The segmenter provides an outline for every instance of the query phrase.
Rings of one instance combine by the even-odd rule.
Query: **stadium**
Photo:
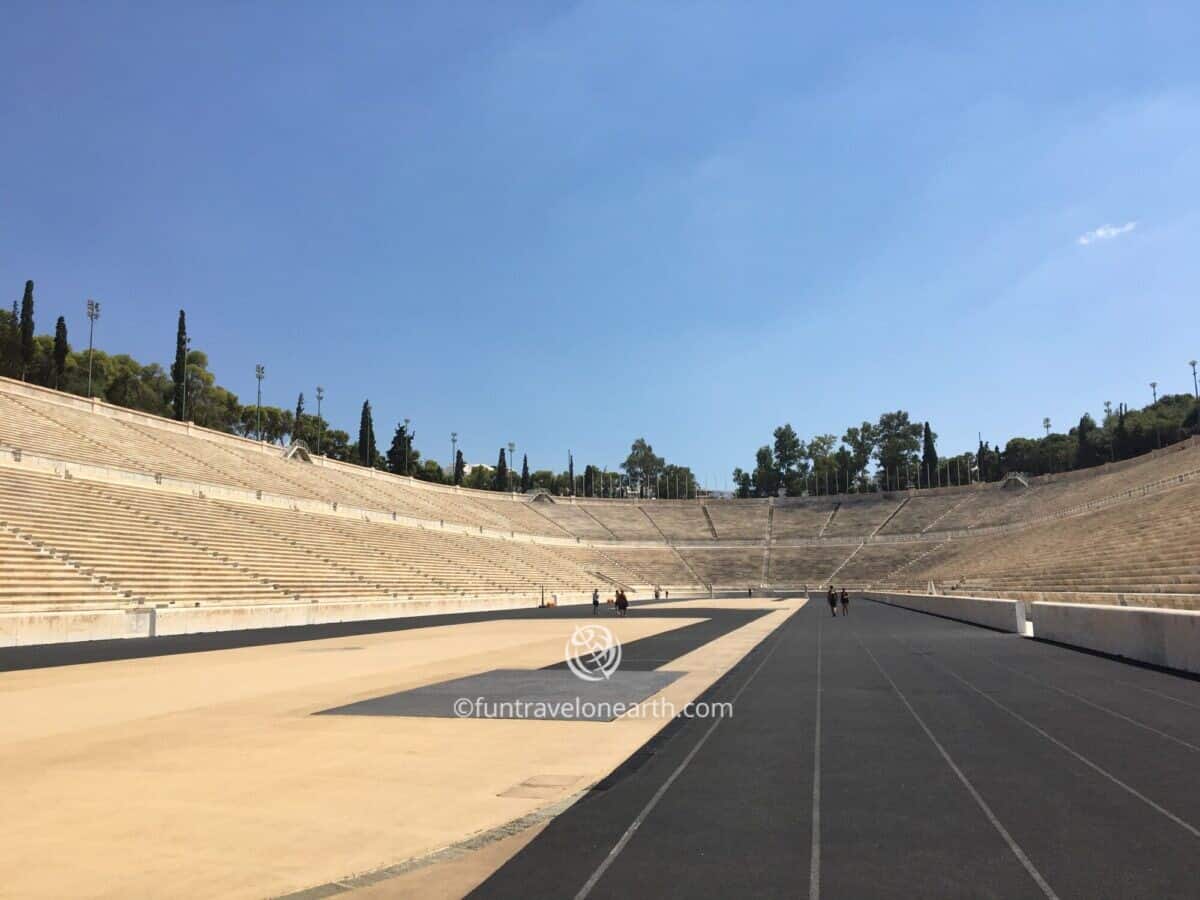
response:
[[[0,3],[7,52],[0,176],[0,897],[285,900],[683,898],[1197,900],[1200,881],[1200,353],[1194,324],[1200,269],[1200,15],[1192,6],[594,2],[67,4]]]
[[[683,862],[691,852],[753,854],[772,842],[818,837],[801,791],[850,792],[824,816],[822,841],[837,841],[837,818],[898,815],[909,802],[975,827],[966,844],[999,871],[979,875],[1008,890],[1021,873],[1000,863],[960,797],[909,795],[908,773],[936,766],[903,716],[981,715],[990,702],[1034,732],[1029,754],[1069,753],[1056,759],[972,759],[1012,723],[975,720],[955,751],[993,779],[1020,768],[1031,790],[1052,791],[1081,762],[1104,775],[1113,797],[1163,841],[1160,895],[1185,882],[1186,806],[1195,783],[1188,768],[1157,770],[1163,806],[1091,760],[1092,742],[1143,742],[1142,751],[1190,763],[1194,684],[1168,672],[1200,672],[1200,571],[1194,527],[1200,507],[1200,442],[1195,437],[1133,459],[1076,472],[899,492],[722,500],[606,499],[480,491],[430,484],[6,379],[0,382],[0,598],[10,743],[5,768],[34,802],[6,853],[71,853],[52,872],[5,863],[17,895],[82,893],[96,873],[125,893],[150,893],[166,877],[184,894],[327,896],[342,893],[519,895],[532,877],[553,897],[593,885],[707,893],[710,889],[785,892],[805,848],[780,843],[753,882],[735,868],[697,874]],[[531,715],[496,703],[592,697],[583,681],[562,682],[562,639],[593,620],[592,591],[633,595],[633,616],[602,619],[623,645],[623,682],[605,684],[626,707]],[[728,821],[715,832],[648,818],[635,851],[606,857],[675,776],[705,781],[673,789],[670,816],[702,819],[719,803]],[[822,623],[825,585],[854,592],[854,636]],[[919,645],[972,695],[921,697],[935,671],[913,672]],[[824,883],[875,894],[883,882],[824,863]],[[714,724],[678,710],[738,703],[708,747]],[[458,721],[421,691],[470,697],[472,713]],[[915,855],[899,865],[913,878],[945,878],[937,862]],[[991,696],[995,679],[1037,707],[1022,713]],[[872,749],[880,755],[846,784],[837,767]],[[130,840],[154,841],[161,849],[129,867]],[[805,768],[793,778],[759,777],[798,755]],[[788,714],[756,722],[755,704],[782,704]],[[96,831],[97,804],[109,809],[114,828]],[[1075,847],[1095,847],[1095,835],[1073,831]]]

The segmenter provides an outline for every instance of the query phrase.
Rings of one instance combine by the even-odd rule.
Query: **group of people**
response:
[[[839,593],[835,589],[833,585],[830,585],[827,593],[827,598],[832,614],[835,618],[838,614],[838,605],[840,600],[841,612],[843,616],[848,615],[849,597],[847,590],[843,587]]]
[[[617,589],[614,596],[614,606],[618,614],[622,616],[626,615],[629,605],[628,599],[623,589]],[[593,614],[597,616],[600,604],[600,593],[598,589],[594,589],[592,597]]]

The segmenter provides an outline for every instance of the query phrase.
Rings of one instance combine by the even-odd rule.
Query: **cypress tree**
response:
[[[493,490],[500,491],[506,491],[508,488],[508,466],[506,458],[505,449],[502,447],[499,452],[498,460],[496,468],[493,474]]]
[[[926,487],[930,487],[930,482],[933,478],[933,474],[936,470],[938,465],[938,457],[935,445],[934,435],[928,422],[924,422],[923,434],[922,476],[926,478]]]
[[[365,467],[373,467],[376,457],[376,446],[371,406],[369,400],[365,400],[362,408],[358,441],[359,463]]]
[[[25,380],[29,367],[33,364],[34,354],[34,305],[33,294],[34,284],[32,280],[26,281],[20,312],[19,333],[22,380]]]
[[[171,373],[174,384],[173,408],[176,419],[181,421],[185,418],[186,406],[187,339],[185,311],[180,310],[178,319],[175,361],[172,366]]]
[[[59,388],[65,371],[66,362],[69,351],[67,328],[64,317],[60,316],[57,321],[56,325],[53,350],[53,356],[55,375],[55,389]]]
[[[523,463],[521,475],[521,488],[522,492],[528,492],[531,486],[531,480],[528,463],[527,454],[523,454]]]
[[[292,438],[293,442],[304,439],[303,421],[304,413],[304,395],[302,391],[298,397],[294,418]]]
[[[457,450],[454,463],[453,478],[454,485],[461,485],[463,480],[465,465],[463,455],[461,450]]]
[[[569,451],[569,464],[568,468],[569,486],[568,494],[574,496],[576,492],[575,487],[575,479],[573,459],[573,455]]]

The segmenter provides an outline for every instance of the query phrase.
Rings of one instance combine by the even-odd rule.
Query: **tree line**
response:
[[[363,401],[357,440],[308,410],[301,392],[293,409],[246,403],[217,383],[204,352],[191,347],[184,310],[178,313],[174,360],[168,372],[156,363],[144,364],[125,354],[72,349],[64,316],[57,316],[53,335],[35,333],[34,282],[27,281],[20,301],[0,313],[0,375],[84,396],[95,396],[112,404],[281,445],[297,441],[327,457],[428,481],[487,490],[542,490],[558,495],[684,499],[697,497],[698,484],[690,467],[666,462],[642,436],[634,441],[625,460],[613,469],[588,463],[579,474],[569,453],[566,470],[531,469],[526,455],[519,470],[505,447],[499,448],[496,465],[468,467],[460,450],[448,472],[434,459],[423,459],[408,421],[398,423],[385,451],[377,444],[370,401]],[[1003,479],[1010,471],[1036,475],[1080,469],[1130,458],[1200,433],[1200,405],[1194,395],[1166,394],[1140,410],[1106,402],[1100,423],[1086,412],[1067,432],[1054,432],[1047,418],[1041,438],[1013,437],[1001,449],[981,440],[976,451],[941,457],[930,423],[914,421],[906,410],[896,410],[846,429],[842,436],[820,434],[803,441],[789,423],[774,429],[772,442],[758,448],[753,469],[734,468],[733,479],[738,497],[795,496],[933,487]]]
[[[237,395],[217,383],[205,352],[191,347],[185,310],[178,315],[173,363],[168,371],[156,363],[144,364],[125,354],[110,354],[98,349],[72,349],[64,316],[57,317],[54,336],[35,334],[34,282],[27,281],[21,301],[8,310],[0,309],[0,375],[82,396],[93,396],[115,405],[283,446],[297,441],[327,457],[432,482],[499,491],[547,491],[554,494],[596,497],[696,497],[697,483],[689,467],[667,464],[642,437],[633,443],[628,458],[614,470],[589,464],[577,475],[571,455],[565,470],[530,469],[527,454],[519,472],[503,446],[494,466],[478,465],[468,468],[460,449],[449,472],[433,459],[422,458],[409,421],[399,422],[385,451],[377,443],[370,399],[362,403],[357,440],[307,409],[304,392],[299,393],[294,410],[276,406],[241,403]]]
[[[876,420],[847,428],[843,435],[823,434],[802,441],[790,423],[774,429],[772,442],[757,449],[754,469],[735,468],[732,474],[737,497],[800,496],[838,493],[920,489],[1001,480],[1011,473],[1041,475],[1082,469],[1131,458],[1200,433],[1200,399],[1187,393],[1162,396],[1140,410],[1105,402],[1103,420],[1098,424],[1088,412],[1066,432],[1053,432],[1049,419],[1042,420],[1046,435],[1037,438],[1013,437],[1001,448],[980,440],[976,451],[941,457],[936,448],[937,436],[928,423],[913,421],[905,410],[884,413]]]

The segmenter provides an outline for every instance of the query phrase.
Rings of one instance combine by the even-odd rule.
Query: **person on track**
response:
[[[840,593],[840,601],[842,613],[843,616],[848,615],[849,597],[847,590],[843,587]]]
[[[830,585],[827,594],[827,600],[832,614],[835,618],[837,615],[837,595],[832,585]]]
[[[623,590],[619,590],[617,593],[616,603],[618,614],[625,617],[629,605],[628,600]]]
[[[600,596],[598,588],[593,590],[592,599],[593,615],[598,615],[598,610],[600,603]]]

